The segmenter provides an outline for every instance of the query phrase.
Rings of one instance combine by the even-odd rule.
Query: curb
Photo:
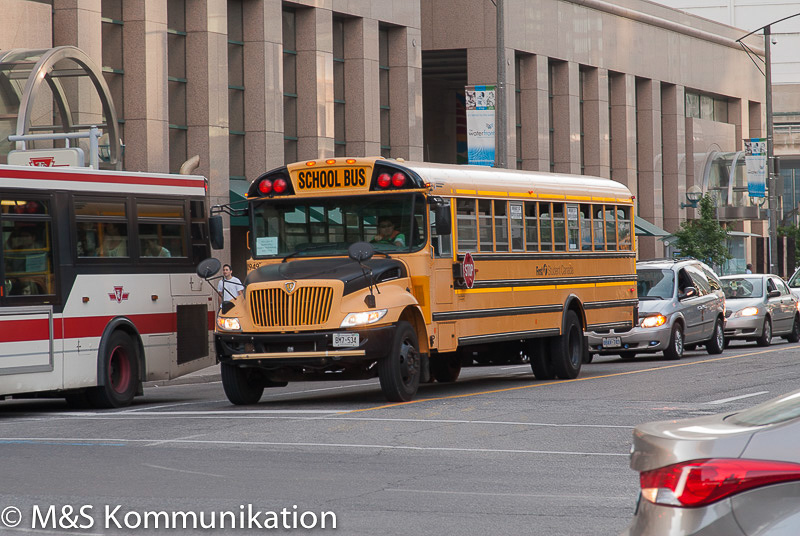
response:
[[[221,375],[217,366],[213,366],[208,369],[204,369],[188,375],[169,380],[159,380],[143,382],[143,388],[180,385],[199,384],[217,382],[221,381]]]

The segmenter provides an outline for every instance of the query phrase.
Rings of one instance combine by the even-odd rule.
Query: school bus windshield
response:
[[[425,220],[426,205],[424,196],[418,193],[391,194],[322,198],[277,198],[254,202],[252,211],[252,251],[254,259],[291,255],[296,257],[346,255],[349,245],[361,241],[370,242],[376,250],[388,253],[417,251],[426,243]]]

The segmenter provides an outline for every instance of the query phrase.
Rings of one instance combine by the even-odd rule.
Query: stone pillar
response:
[[[253,180],[263,172],[284,165],[284,130],[282,69],[283,61],[282,28],[282,3],[269,0],[243,2],[244,65],[245,151],[245,174],[248,180]]]
[[[403,27],[389,30],[389,87],[391,156],[413,160],[423,160],[422,143],[423,133],[422,108],[421,30],[417,28]]]
[[[579,64],[572,62],[556,62],[553,69],[554,79],[552,84],[553,100],[553,108],[554,156],[555,172],[577,174],[581,173],[580,121]]]
[[[522,169],[538,171],[550,171],[549,103],[548,86],[548,58],[544,56],[532,55],[522,57],[521,61],[520,86],[521,94],[520,99],[521,105]]]
[[[608,83],[608,70],[600,68],[590,68],[585,70],[583,78],[584,82],[583,95],[584,168],[585,174],[599,177],[610,178],[609,145],[609,106]]]
[[[637,129],[638,147],[637,154],[638,176],[638,210],[639,216],[659,227],[663,227],[663,188],[661,164],[662,127],[661,122],[661,94],[659,82],[647,79],[637,80]],[[643,237],[638,241],[639,259],[663,257],[663,243],[655,237]]]
[[[129,171],[169,172],[169,154],[163,149],[169,145],[168,125],[167,42],[167,0],[126,0],[123,4],[124,27],[123,32],[124,61],[125,127],[125,167]]]
[[[631,190],[632,194],[638,196],[636,176],[636,129],[635,106],[635,76],[628,74],[620,74],[616,73],[611,76],[611,142],[612,164],[612,179],[624,184]]]
[[[371,156],[380,154],[380,110],[378,40],[378,22],[373,19],[354,18],[346,20],[344,24],[345,40],[344,44],[345,62],[344,68],[345,76],[345,102],[346,110],[345,131],[348,156]]]
[[[333,157],[334,152],[333,62],[332,12],[328,9],[313,8],[296,10],[297,34],[297,81],[298,160]]]
[[[664,229],[670,232],[676,232],[680,226],[680,222],[686,219],[686,211],[679,206],[684,201],[687,186],[686,167],[687,152],[686,143],[685,92],[683,86],[663,84],[661,95],[662,123],[663,155],[663,219]]]

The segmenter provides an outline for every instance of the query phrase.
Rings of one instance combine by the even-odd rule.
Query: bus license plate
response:
[[[359,345],[359,333],[333,333],[333,347],[355,347]]]
[[[605,348],[616,348],[621,347],[621,337],[604,337],[602,340],[602,346]]]

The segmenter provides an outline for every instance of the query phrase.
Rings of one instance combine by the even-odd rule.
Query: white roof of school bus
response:
[[[0,187],[9,188],[16,188],[97,192],[193,196],[204,195],[206,188],[204,177],[195,175],[165,174],[98,170],[80,167],[47,167],[0,165]]]
[[[512,198],[529,199],[553,199],[558,200],[632,203],[632,195],[626,186],[613,180],[588,176],[516,170],[509,170],[473,165],[453,165],[424,162],[396,161],[400,165],[410,168],[421,176],[425,182],[431,183],[433,195],[457,196],[461,195],[494,197],[507,195]]]

